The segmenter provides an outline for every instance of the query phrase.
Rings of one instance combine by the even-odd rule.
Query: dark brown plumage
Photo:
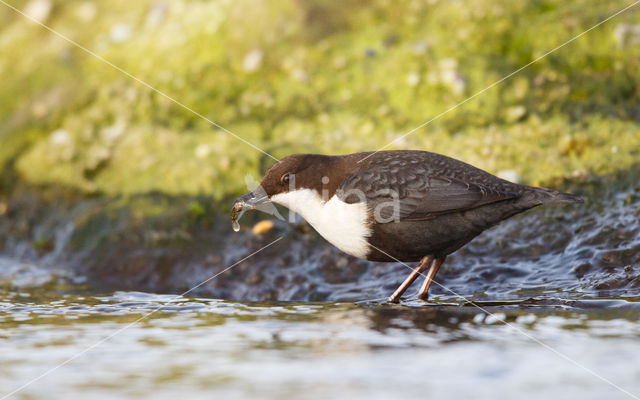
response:
[[[365,193],[368,205],[374,209],[379,203],[393,200],[389,193],[398,193],[400,206],[399,214],[400,223],[375,224],[370,242],[373,246],[383,249],[386,254],[374,250],[367,259],[377,261],[418,261],[428,254],[434,254],[436,258],[444,257],[458,249],[483,231],[505,219],[534,207],[545,204],[562,204],[583,202],[581,197],[544,188],[527,186],[509,182],[463,162],[439,154],[422,151],[388,151],[376,153],[367,158],[370,153],[361,153],[363,161],[357,164],[352,174],[344,180],[337,193],[357,188]]]
[[[431,267],[420,296],[426,298],[429,286],[439,267],[447,256],[461,247],[483,231],[505,219],[539,205],[581,203],[581,197],[544,188],[521,185],[504,180],[463,162],[438,154],[422,151],[382,151],[373,153],[358,153],[340,156],[298,154],[287,157],[272,166],[266,173],[261,186],[267,198],[308,188],[322,198],[323,204],[335,197],[348,205],[365,204],[368,215],[366,223],[368,250],[362,258],[375,261],[421,261],[420,265],[389,300],[396,301],[404,291],[425,269]],[[250,194],[238,200],[240,205],[257,196]],[[295,177],[295,184],[291,184],[289,176]],[[326,237],[333,243],[337,243],[330,237]]]

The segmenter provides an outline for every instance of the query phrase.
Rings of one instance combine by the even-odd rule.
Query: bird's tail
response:
[[[533,190],[527,193],[530,197],[530,199],[544,205],[550,205],[573,204],[583,203],[584,201],[583,197],[573,194],[560,192],[545,188],[534,187]]]

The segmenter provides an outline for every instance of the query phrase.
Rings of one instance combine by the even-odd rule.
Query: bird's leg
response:
[[[406,290],[417,278],[424,271],[432,264],[434,257],[432,254],[427,256],[423,257],[420,263],[411,273],[405,280],[388,299],[388,302],[397,303],[399,299]]]
[[[428,300],[428,291],[431,284],[440,267],[444,262],[447,256],[435,259],[428,273],[420,290],[419,294],[419,298],[423,300]]]

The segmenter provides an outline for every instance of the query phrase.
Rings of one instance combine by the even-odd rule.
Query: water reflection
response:
[[[329,326],[361,327],[370,333],[387,335],[391,331],[404,331],[428,333],[431,338],[441,336],[443,342],[448,340],[458,331],[464,333],[468,339],[473,339],[473,330],[468,330],[469,326],[503,325],[503,321],[522,325],[521,329],[534,329],[536,325],[555,318],[584,321],[582,328],[589,329],[588,321],[605,321],[618,320],[627,321],[633,328],[640,317],[640,297],[572,300],[557,298],[533,298],[516,301],[481,301],[454,303],[426,303],[417,300],[395,305],[371,302],[362,304],[346,303],[303,303],[287,302],[265,303],[258,302],[242,303],[202,298],[187,298],[175,295],[164,295],[136,292],[118,292],[107,295],[91,295],[57,294],[49,292],[18,292],[4,291],[0,303],[0,320],[4,327],[34,324],[56,324],[71,320],[75,323],[91,323],[113,320],[119,322],[140,319],[142,324],[157,320],[177,318],[187,318],[194,324],[209,324],[214,321],[218,324],[238,322],[270,321],[273,327],[285,326],[289,329],[296,324],[314,323]],[[637,330],[633,329],[610,333],[625,336]],[[578,326],[571,322],[571,330]]]
[[[336,303],[245,303],[134,292],[119,292],[103,295],[2,291],[0,295],[0,391],[7,392],[124,327],[123,331],[22,392],[17,398],[45,397],[52,390],[66,398],[86,398],[87,393],[101,397],[168,398],[178,392],[195,398],[211,396],[277,398],[285,395],[296,398],[316,398],[391,397],[417,395],[426,389],[434,395],[454,392],[461,396],[492,397],[499,393],[535,398],[554,386],[555,393],[592,398],[597,395],[617,396],[620,392],[532,341],[532,336],[631,389],[639,391],[639,299],[583,300],[530,300],[520,304],[490,303],[449,305],[409,302],[401,305]],[[582,385],[561,385],[558,375]],[[521,387],[540,387],[522,395]],[[459,388],[453,375],[467,382]],[[481,394],[475,393],[474,386],[486,387]],[[479,306],[492,313],[489,317],[475,306]],[[501,381],[500,391],[490,388]]]

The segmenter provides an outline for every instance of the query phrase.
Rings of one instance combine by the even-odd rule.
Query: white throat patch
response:
[[[348,254],[361,258],[366,258],[370,250],[366,238],[371,235],[371,229],[368,223],[368,215],[367,206],[363,203],[348,204],[342,201],[335,195],[327,201],[323,201],[321,197],[314,189],[299,189],[290,192],[277,194],[271,197],[271,201],[284,206],[303,217],[319,234],[336,247]]]

